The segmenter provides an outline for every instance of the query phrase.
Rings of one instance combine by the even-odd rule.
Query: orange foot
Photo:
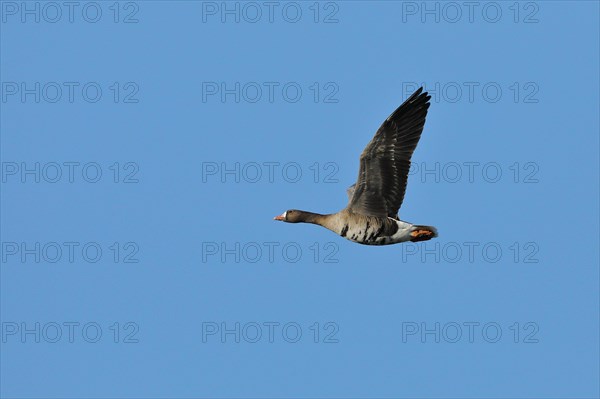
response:
[[[433,231],[427,230],[416,230],[410,233],[410,235],[414,238],[410,240],[413,242],[423,241],[431,239],[434,235]]]

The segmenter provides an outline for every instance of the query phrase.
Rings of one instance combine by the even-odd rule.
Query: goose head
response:
[[[288,210],[280,215],[273,218],[276,220],[290,223],[294,223],[305,222],[308,215],[308,213],[303,211],[298,210],[294,210],[292,209],[293,210]]]

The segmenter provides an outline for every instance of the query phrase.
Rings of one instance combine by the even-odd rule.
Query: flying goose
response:
[[[412,224],[399,219],[398,212],[404,198],[411,158],[422,133],[431,98],[421,87],[414,93],[385,120],[361,155],[358,179],[347,191],[349,202],[346,208],[337,213],[324,215],[300,210],[289,210],[273,219],[290,223],[310,223],[320,225],[353,242],[368,245],[386,245],[409,241],[424,241],[438,236],[435,227]]]

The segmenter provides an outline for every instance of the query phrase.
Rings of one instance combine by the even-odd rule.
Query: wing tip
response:
[[[424,91],[424,87],[421,86],[410,96],[393,112],[388,117],[385,121],[389,121],[393,120],[410,107],[411,109],[418,108],[425,109],[423,110],[427,111],[430,105],[430,101],[431,97],[427,91]]]
[[[409,100],[412,99],[413,101],[412,100],[413,103],[417,101],[418,100],[424,100],[423,103],[428,103],[431,98],[431,97],[427,91],[424,91],[424,87],[422,86],[417,90],[410,96]]]

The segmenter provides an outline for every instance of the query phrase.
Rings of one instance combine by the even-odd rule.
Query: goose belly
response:
[[[411,239],[410,233],[413,225],[409,223],[389,218],[391,223],[383,223],[379,221],[366,222],[359,225],[349,226],[343,229],[340,235],[349,240],[360,244],[369,245],[387,245],[407,241]]]

